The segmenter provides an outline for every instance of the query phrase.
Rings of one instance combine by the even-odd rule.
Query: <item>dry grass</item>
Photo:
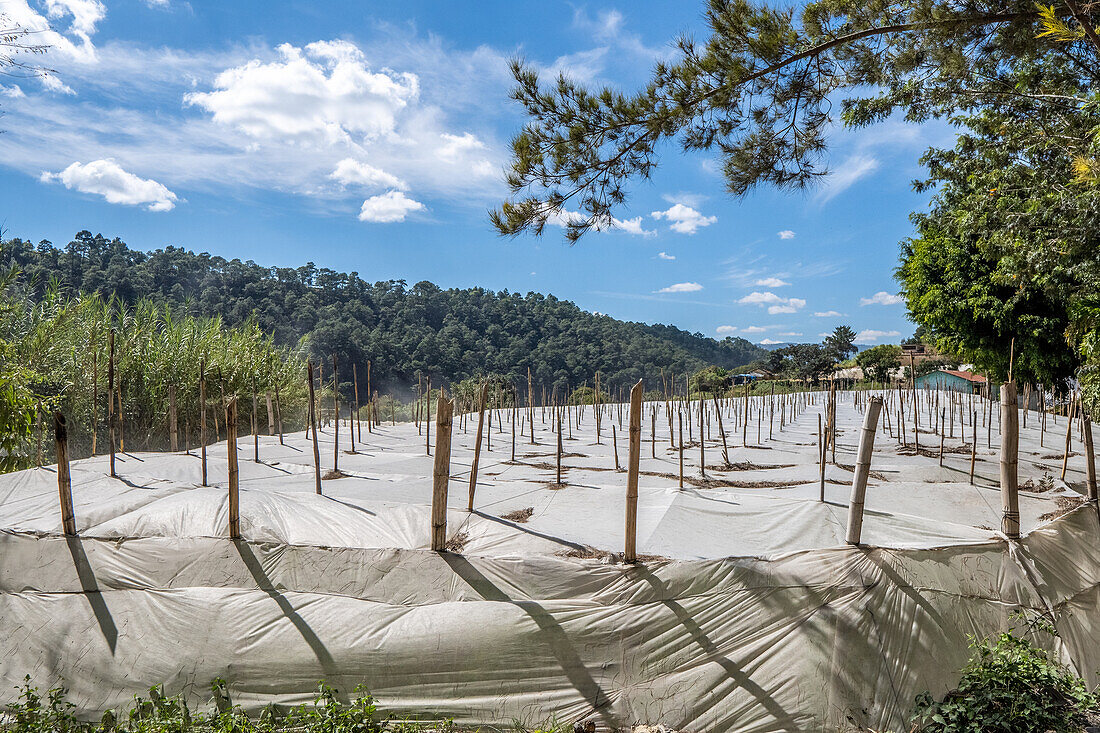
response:
[[[534,511],[534,507],[527,507],[527,508],[516,510],[500,516],[501,518],[515,523],[526,523],[533,515]]]
[[[1046,513],[1039,516],[1040,521],[1047,521],[1059,518],[1071,512],[1080,506],[1087,503],[1087,500],[1082,497],[1076,496],[1060,496],[1055,499],[1056,506],[1059,507],[1054,511]]]
[[[444,549],[449,552],[456,553],[460,553],[468,542],[469,538],[468,533],[463,531],[457,533],[448,539],[444,546]]]

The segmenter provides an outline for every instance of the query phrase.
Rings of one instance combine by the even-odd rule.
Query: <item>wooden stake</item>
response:
[[[846,539],[848,544],[856,545],[860,543],[867,483],[869,474],[878,419],[882,406],[882,399],[874,396],[867,405],[858,450],[856,468],[853,479],[849,509]]]
[[[66,536],[76,536],[75,516],[72,502],[70,468],[69,464],[66,421],[60,411],[53,411],[53,422],[57,462],[57,471],[60,505],[63,531]]]
[[[488,382],[484,382],[480,392],[478,406],[479,410],[477,432],[475,440],[475,445],[471,468],[471,472],[469,486],[469,494],[468,511],[473,512],[478,469],[484,423],[486,405],[488,390]]]
[[[252,434],[254,446],[254,462],[258,464],[260,461],[258,447],[258,407],[255,378],[253,378],[252,389],[252,402],[251,425]]]
[[[972,449],[970,463],[969,479],[970,485],[974,485],[974,480],[976,457],[977,429],[976,418],[976,409],[972,413]]]
[[[235,396],[228,398],[226,405],[227,448],[229,489],[228,504],[229,534],[231,539],[240,539],[239,508],[239,472],[237,450],[237,398]]]
[[[178,451],[177,409],[175,384],[168,386],[169,410],[169,425],[170,451],[174,453]]]
[[[317,427],[317,420],[314,384],[314,375],[312,361],[307,361],[307,378],[309,389],[309,402],[307,431],[312,430],[312,437],[315,471],[315,490],[318,495],[322,494],[320,460]]]
[[[201,484],[204,487],[208,485],[207,452],[207,428],[206,407],[205,374],[205,362],[203,361],[200,366],[199,391],[200,422]]]
[[[277,419],[280,446],[284,444],[284,438],[283,425],[281,417],[281,404],[279,392],[278,383],[274,384],[275,404]]]
[[[268,436],[275,436],[275,421],[272,396],[271,390],[270,389],[265,392],[268,429]]]
[[[433,490],[431,516],[431,549],[437,552],[444,551],[447,539],[447,502],[449,478],[452,421],[454,406],[453,400],[446,399],[441,388],[437,402],[436,423],[436,450],[433,473]]]
[[[1019,417],[1017,408],[1016,387],[1014,382],[1009,381],[1001,386],[1001,421],[1002,431],[1000,465],[1000,479],[1003,511],[1002,524],[1002,532],[1010,539],[1017,539],[1020,535],[1020,519],[1018,501],[1018,441]]]
[[[111,477],[116,477],[116,429],[114,413],[115,353],[115,332],[112,328],[108,334],[109,353],[108,372],[108,417],[110,448],[110,455],[109,464]]]
[[[556,409],[557,415],[557,439],[556,462],[556,482],[558,486],[562,486],[562,459],[563,449],[562,426],[562,412],[566,409],[563,407]]]
[[[818,414],[819,462],[819,500],[824,502],[825,498],[825,474],[826,470],[825,465],[827,452],[827,448],[825,442],[825,434],[823,430],[822,417],[821,413]]]
[[[1071,393],[1070,401],[1067,410],[1067,420],[1065,444],[1065,448],[1060,478],[1064,481],[1066,475],[1069,455],[1071,451],[1072,433],[1072,424],[1077,405]]]
[[[683,414],[681,410],[677,410],[679,446],[679,489],[684,489],[684,453],[683,430]]]
[[[352,452],[355,453],[355,444],[356,432],[358,432],[359,439],[362,440],[361,431],[361,418],[360,420],[361,405],[359,399],[357,380],[357,366],[353,361],[353,395],[355,408],[353,415],[353,420],[358,424],[352,426]],[[368,425],[370,420],[370,411],[368,408]]]
[[[1091,418],[1088,415],[1083,413],[1083,418],[1084,446],[1086,457],[1087,481],[1087,494],[1090,501],[1097,501],[1097,481]]]
[[[636,563],[636,542],[638,485],[640,454],[641,431],[642,381],[640,380],[632,387],[630,395],[629,433],[629,448],[626,507],[626,536],[624,558],[625,563]]]
[[[338,473],[339,439],[340,416],[339,407],[339,399],[338,390],[339,386],[337,368],[337,359],[334,353],[332,356],[333,376],[334,433],[333,473]]]
[[[613,443],[613,448],[615,464],[615,471],[621,471],[618,452],[617,447],[617,436],[616,427],[614,423],[612,423]]]

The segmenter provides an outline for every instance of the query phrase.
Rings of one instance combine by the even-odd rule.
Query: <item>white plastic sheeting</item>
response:
[[[226,538],[225,444],[210,449],[211,488],[198,487],[198,458],[182,454],[119,456],[119,479],[107,478],[104,457],[72,464],[79,538],[61,537],[53,468],[0,476],[0,703],[11,700],[25,673],[41,686],[63,680],[83,715],[121,706],[153,682],[203,701],[215,676],[228,679],[236,700],[249,709],[307,701],[321,678],[347,693],[363,683],[388,710],[453,717],[461,723],[593,719],[605,730],[644,721],[695,731],[832,731],[854,725],[901,730],[916,693],[946,690],[969,654],[966,641],[1010,626],[1009,614],[1022,607],[1054,616],[1062,659],[1090,678],[1100,666],[1100,523],[1091,505],[1052,521],[1040,519],[1068,489],[1020,496],[1026,537],[1015,544],[1000,538],[995,455],[980,450],[978,486],[958,482],[970,455],[951,454],[943,470],[928,457],[899,455],[895,441],[879,435],[862,548],[844,547],[842,537],[858,413],[842,404],[840,444],[825,503],[816,501],[816,406],[772,440],[743,447],[730,429],[730,460],[756,466],[708,474],[739,485],[675,487],[676,454],[658,428],[655,460],[643,442],[638,552],[654,557],[635,567],[576,556],[621,550],[625,475],[614,472],[608,423],[597,447],[589,414],[567,444],[567,488],[554,490],[550,426],[536,423],[540,445],[517,444],[517,463],[508,462],[509,435],[493,432],[493,452],[483,451],[476,514],[464,512],[472,433],[456,429],[448,531],[461,553],[429,552],[430,461],[413,426],[384,427],[339,462],[350,477],[324,482],[325,496],[314,495],[310,448],[300,435],[261,439],[261,464],[251,463],[252,439],[241,439],[241,542]],[[1021,446],[1022,479],[1040,477],[1056,464],[1031,446],[1030,421]],[[524,507],[534,511],[526,524],[500,518]],[[721,461],[715,425],[706,462]],[[324,434],[323,463],[331,464],[332,428]],[[698,476],[697,448],[687,454],[689,473]]]

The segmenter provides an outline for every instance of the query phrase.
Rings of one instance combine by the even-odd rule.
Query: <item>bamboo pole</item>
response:
[[[98,416],[98,346],[96,334],[93,334],[91,347],[92,351],[92,392],[91,415],[91,455],[95,457],[97,450]]]
[[[615,464],[615,469],[617,472],[622,470],[621,469],[619,460],[619,456],[617,448],[617,436],[616,427],[614,423],[612,423],[613,445],[613,449]]]
[[[683,414],[681,410],[677,410],[679,446],[679,488],[681,491],[684,487],[684,453],[683,430]]]
[[[1065,448],[1060,478],[1064,481],[1067,471],[1069,454],[1071,453],[1072,431],[1072,424],[1077,405],[1071,393],[1070,402],[1067,409],[1067,420],[1065,444]]]
[[[824,502],[825,498],[825,473],[826,471],[825,464],[827,452],[827,447],[825,441],[825,433],[823,429],[822,413],[818,413],[818,437],[819,459],[819,500]]]
[[[1087,494],[1090,501],[1097,501],[1097,481],[1091,418],[1083,412],[1083,420],[1084,446],[1086,457],[1087,481]]]
[[[268,389],[265,394],[266,402],[266,408],[268,428],[268,436],[275,436],[275,420],[273,406],[272,394],[270,389]]]
[[[515,463],[516,437],[517,418],[518,404],[518,388],[517,389],[513,382],[513,400],[511,426],[511,462]]]
[[[431,455],[430,445],[431,431],[431,422],[428,417],[430,411],[431,391],[431,380],[429,375],[426,381],[426,385],[425,406],[423,416],[423,420],[425,427],[425,443],[426,455]],[[441,394],[440,398],[442,398],[442,389]]]
[[[629,446],[626,512],[626,533],[624,559],[625,563],[633,563],[637,561],[636,550],[637,510],[641,431],[642,381],[640,380],[632,387],[630,395],[629,432],[628,441]]]
[[[974,481],[976,458],[977,430],[976,418],[977,414],[976,410],[972,410],[972,447],[970,463],[969,478],[970,485],[974,485]]]
[[[713,399],[718,423],[719,432],[721,437],[723,450],[722,451],[723,462],[726,467],[730,465],[727,442],[722,419],[721,410],[716,395],[713,395]]]
[[[279,392],[278,383],[274,384],[275,401],[275,405],[280,446],[284,444],[284,435],[281,411],[281,404]]]
[[[1009,539],[1017,539],[1020,535],[1020,519],[1018,501],[1018,440],[1019,418],[1017,406],[1016,387],[1014,382],[1009,381],[1001,386],[1001,422],[1002,430],[1000,468],[1000,479],[1003,509],[1002,530]]]
[[[337,367],[337,358],[335,354],[331,355],[333,371],[333,396],[334,414],[333,418],[334,428],[333,472],[338,474],[339,438],[340,417],[339,406],[339,387]]]
[[[314,375],[312,361],[307,361],[307,375],[309,398],[307,432],[312,430],[312,442],[315,472],[315,492],[320,495],[322,491],[320,461],[317,427],[317,420],[314,384]]]
[[[251,427],[254,446],[254,462],[260,464],[258,444],[258,431],[259,427],[258,416],[258,405],[255,378],[252,379],[252,400]]]
[[[860,543],[867,483],[869,474],[878,419],[882,406],[882,399],[874,396],[868,404],[865,413],[860,439],[849,507],[846,540],[848,544],[856,545]]]
[[[169,410],[169,427],[170,451],[174,453],[178,451],[178,432],[176,394],[175,385],[173,384],[168,386]]]
[[[468,511],[472,513],[474,506],[474,500],[484,423],[486,403],[488,390],[488,382],[484,382],[480,392],[478,408],[479,408],[478,424],[470,475]]]
[[[115,332],[112,328],[108,334],[109,355],[108,370],[108,417],[110,448],[109,468],[111,477],[116,477],[116,428],[114,414],[115,353]]]
[[[71,489],[71,478],[68,452],[67,431],[66,421],[61,412],[55,410],[53,414],[53,423],[57,463],[57,473],[63,533],[68,536],[76,536],[76,528]]]
[[[229,489],[228,502],[229,535],[231,539],[240,539],[239,508],[239,472],[237,450],[237,398],[233,396],[227,399],[226,408],[228,474]]]
[[[700,437],[699,445],[700,451],[700,465],[701,477],[706,478],[705,467],[705,451],[704,428],[704,404],[703,397],[700,395],[699,402],[699,416],[698,414]]]
[[[562,462],[563,448],[562,425],[562,413],[567,408],[560,407],[556,409],[557,417],[557,438],[556,461],[556,483],[559,487],[563,484],[562,479]]]
[[[454,400],[446,399],[441,388],[437,402],[436,423],[436,450],[433,473],[433,490],[431,516],[431,550],[438,552],[443,551],[446,545],[447,523],[447,502],[449,478],[452,423]]]
[[[205,363],[204,360],[200,366],[199,391],[200,412],[201,474],[201,485],[205,487],[208,483],[207,454],[207,428],[206,405],[205,376]]]
[[[357,381],[357,366],[353,361],[353,399],[354,409],[349,412],[349,429],[351,444],[351,453],[355,455],[356,451],[355,445],[357,429],[357,422],[361,408],[358,392]],[[361,422],[358,427],[359,438],[361,441]]]

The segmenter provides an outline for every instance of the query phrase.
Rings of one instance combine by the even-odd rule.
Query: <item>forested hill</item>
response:
[[[584,311],[573,303],[540,294],[495,293],[479,288],[443,290],[427,281],[408,287],[404,281],[367,282],[356,273],[341,273],[308,264],[298,268],[268,267],[169,247],[149,253],[133,250],[123,242],[82,231],[64,248],[16,239],[0,242],[0,268],[18,267],[30,296],[40,298],[54,278],[66,291],[114,294],[129,304],[145,297],[186,308],[198,315],[220,315],[231,326],[253,317],[282,344],[293,345],[306,335],[310,353],[317,359],[335,353],[347,367],[356,362],[361,378],[370,358],[376,382],[390,388],[414,384],[417,370],[450,381],[493,372],[525,381],[529,366],[538,385],[579,385],[599,369],[604,384],[621,387],[644,376],[655,379],[660,369],[682,374],[713,363],[730,369],[767,356],[765,351],[743,339],[716,340],[669,326],[626,322]]]

